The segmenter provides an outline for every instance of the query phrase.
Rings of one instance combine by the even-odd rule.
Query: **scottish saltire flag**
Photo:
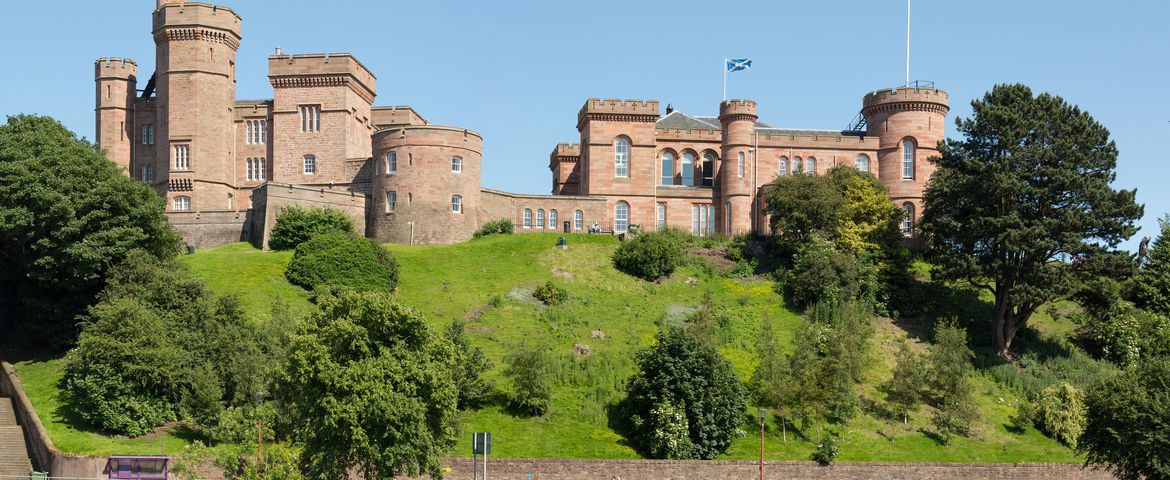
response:
[[[749,69],[751,66],[752,60],[744,58],[746,59],[726,59],[726,68],[727,72],[732,72],[744,70]]]

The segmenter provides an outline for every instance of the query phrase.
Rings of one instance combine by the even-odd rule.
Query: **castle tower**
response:
[[[947,92],[933,88],[901,87],[871,92],[864,97],[862,113],[867,121],[867,135],[876,136],[879,140],[877,156],[879,178],[889,190],[891,199],[897,206],[912,214],[914,220],[921,216],[923,191],[935,168],[927,159],[939,154],[937,144],[944,139],[944,123],[949,109]]]
[[[655,199],[645,193],[654,191],[658,176],[656,136],[656,123],[659,117],[659,102],[655,100],[594,99],[588,99],[579,112],[577,127],[581,137],[579,162],[578,195],[606,195],[608,213],[606,217],[616,232],[625,232],[629,225],[654,226],[655,210]]]
[[[174,197],[189,197],[180,205],[191,210],[231,209],[236,180],[234,168],[235,154],[233,129],[235,100],[235,70],[236,54],[241,38],[241,17],[229,8],[203,3],[160,0],[153,14],[153,34],[156,44],[156,159],[156,181],[163,184],[168,196],[168,209],[175,206]]]
[[[718,169],[719,204],[716,216],[718,223],[716,230],[729,235],[752,231],[752,218],[753,192],[751,175],[754,158],[753,142],[757,117],[757,103],[751,100],[728,100],[721,103],[719,118],[722,128],[721,162]]]
[[[134,137],[133,116],[133,105],[136,89],[136,64],[133,60],[112,57],[98,59],[95,63],[96,105],[96,124],[95,133],[98,146],[105,151],[108,158],[123,168],[133,177],[133,172],[129,172]]]
[[[552,195],[576,195],[579,189],[578,184],[580,175],[578,165],[581,150],[579,144],[558,143],[550,154],[550,160],[549,167],[552,172]]]

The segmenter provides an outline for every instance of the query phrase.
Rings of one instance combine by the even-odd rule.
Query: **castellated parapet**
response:
[[[585,103],[578,114],[578,129],[582,128],[586,119],[613,121],[653,122],[659,115],[659,104],[658,100],[616,99],[606,99],[590,98]]]
[[[169,1],[160,1],[153,15],[153,30],[157,40],[159,35],[166,35],[174,39],[196,39],[227,44],[234,49],[238,48],[241,39],[242,19],[238,14],[228,7],[199,2]]]
[[[274,88],[281,88],[347,86],[368,102],[373,103],[376,92],[376,77],[350,53],[323,53],[321,54],[275,55],[268,57],[268,67],[270,82]]]
[[[721,102],[720,107],[720,117],[732,115],[748,115],[755,117],[758,115],[757,104],[754,100],[742,99],[734,99]]]

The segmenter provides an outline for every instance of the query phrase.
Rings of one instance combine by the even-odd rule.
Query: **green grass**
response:
[[[561,367],[550,413],[540,418],[518,417],[496,406],[461,413],[463,432],[493,431],[495,456],[505,457],[634,458],[638,456],[608,426],[607,405],[621,398],[623,381],[635,371],[634,352],[651,345],[661,322],[672,322],[700,303],[706,291],[729,321],[720,331],[721,351],[742,378],[748,378],[755,366],[755,339],[765,318],[772,322],[778,336],[788,347],[801,317],[786,307],[768,280],[733,280],[707,274],[705,269],[690,265],[659,283],[644,282],[614,270],[609,258],[619,243],[611,236],[568,235],[568,250],[553,248],[559,234],[495,235],[455,245],[437,246],[388,245],[400,263],[399,299],[425,314],[438,329],[457,319],[469,320],[467,331],[473,344],[482,348],[496,366],[488,375],[499,380],[504,355],[522,343],[549,347]],[[1009,433],[1005,426],[1019,398],[986,375],[975,377],[977,398],[984,419],[975,438],[959,438],[944,447],[927,435],[929,412],[925,409],[912,416],[909,426],[883,417],[877,385],[889,378],[897,345],[910,326],[881,320],[872,344],[873,366],[867,371],[862,393],[871,407],[847,424],[828,427],[841,434],[841,460],[892,461],[998,461],[1002,462],[1079,461],[1070,450],[1030,429],[1022,434]],[[181,259],[217,293],[239,295],[248,313],[255,319],[267,319],[273,302],[279,299],[295,311],[310,312],[309,293],[287,283],[282,274],[292,252],[262,252],[242,243],[199,252]],[[148,448],[149,441],[110,439],[69,429],[64,421],[42,410],[41,414],[60,449],[107,454],[120,448]],[[38,408],[56,409],[55,379],[60,376],[60,363],[26,363],[19,366]],[[766,456],[771,459],[807,459],[815,445],[789,432],[785,443],[778,424],[769,421],[766,431]],[[758,425],[753,408],[744,412],[744,436],[736,438],[724,459],[751,459],[759,457]],[[547,308],[530,298],[531,289],[550,280],[567,288],[571,299],[564,305]],[[594,353],[582,359],[571,354],[573,343],[587,343]],[[912,341],[930,329],[919,324]],[[493,296],[504,298],[497,308],[488,304]],[[591,337],[594,330],[604,331],[604,340]],[[461,440],[454,454],[467,454]],[[810,439],[818,437],[816,429],[806,434]],[[1064,331],[1068,326],[1058,325],[1051,330]],[[183,439],[166,439],[178,446]]]

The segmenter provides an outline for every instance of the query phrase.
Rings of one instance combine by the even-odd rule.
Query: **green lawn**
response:
[[[559,233],[491,236],[452,246],[387,246],[400,262],[400,299],[423,312],[438,329],[457,319],[469,319],[468,336],[496,365],[490,376],[499,376],[505,353],[523,343],[550,347],[561,366],[551,413],[539,418],[517,417],[496,406],[462,413],[463,432],[491,431],[495,438],[494,455],[508,457],[637,458],[635,453],[608,426],[606,405],[619,399],[617,389],[634,370],[634,352],[651,345],[661,323],[680,321],[709,291],[713,301],[729,318],[720,332],[721,351],[745,380],[755,366],[755,338],[765,318],[772,322],[781,340],[789,344],[801,317],[787,308],[768,280],[735,280],[709,275],[700,267],[687,267],[660,283],[648,283],[615,271],[609,259],[619,242],[612,236],[568,235],[569,250],[553,248]],[[894,461],[1043,461],[1078,462],[1070,450],[1032,430],[1019,435],[1007,432],[1006,425],[1018,398],[988,377],[976,377],[977,394],[984,420],[976,437],[958,439],[943,447],[926,434],[929,413],[925,410],[912,417],[909,427],[882,417],[879,408],[869,408],[847,425],[831,427],[841,433],[841,460]],[[199,252],[181,259],[217,293],[239,295],[251,316],[265,320],[276,298],[304,313],[312,309],[308,293],[287,283],[282,274],[291,252],[262,252],[243,243]],[[108,453],[140,447],[147,452],[151,441],[110,439],[73,430],[56,413],[55,380],[60,374],[60,363],[24,363],[18,366],[38,407],[49,405],[41,414],[59,449]],[[893,322],[881,320],[873,341],[874,361],[863,386],[864,396],[877,406],[883,396],[874,387],[889,377],[898,341],[908,334]],[[807,459],[814,445],[789,433],[786,444],[776,423],[766,427],[768,459]],[[750,424],[755,408],[745,411],[745,435],[736,439],[724,459],[751,459],[759,457],[758,426]],[[531,300],[531,288],[550,280],[567,287],[571,299],[565,306],[546,307]],[[583,358],[571,354],[574,343],[588,344],[593,354]],[[460,442],[454,454],[468,454],[466,442]],[[184,440],[167,436],[168,449]],[[503,299],[495,308],[488,303],[494,295]],[[592,338],[599,329],[605,338]]]

